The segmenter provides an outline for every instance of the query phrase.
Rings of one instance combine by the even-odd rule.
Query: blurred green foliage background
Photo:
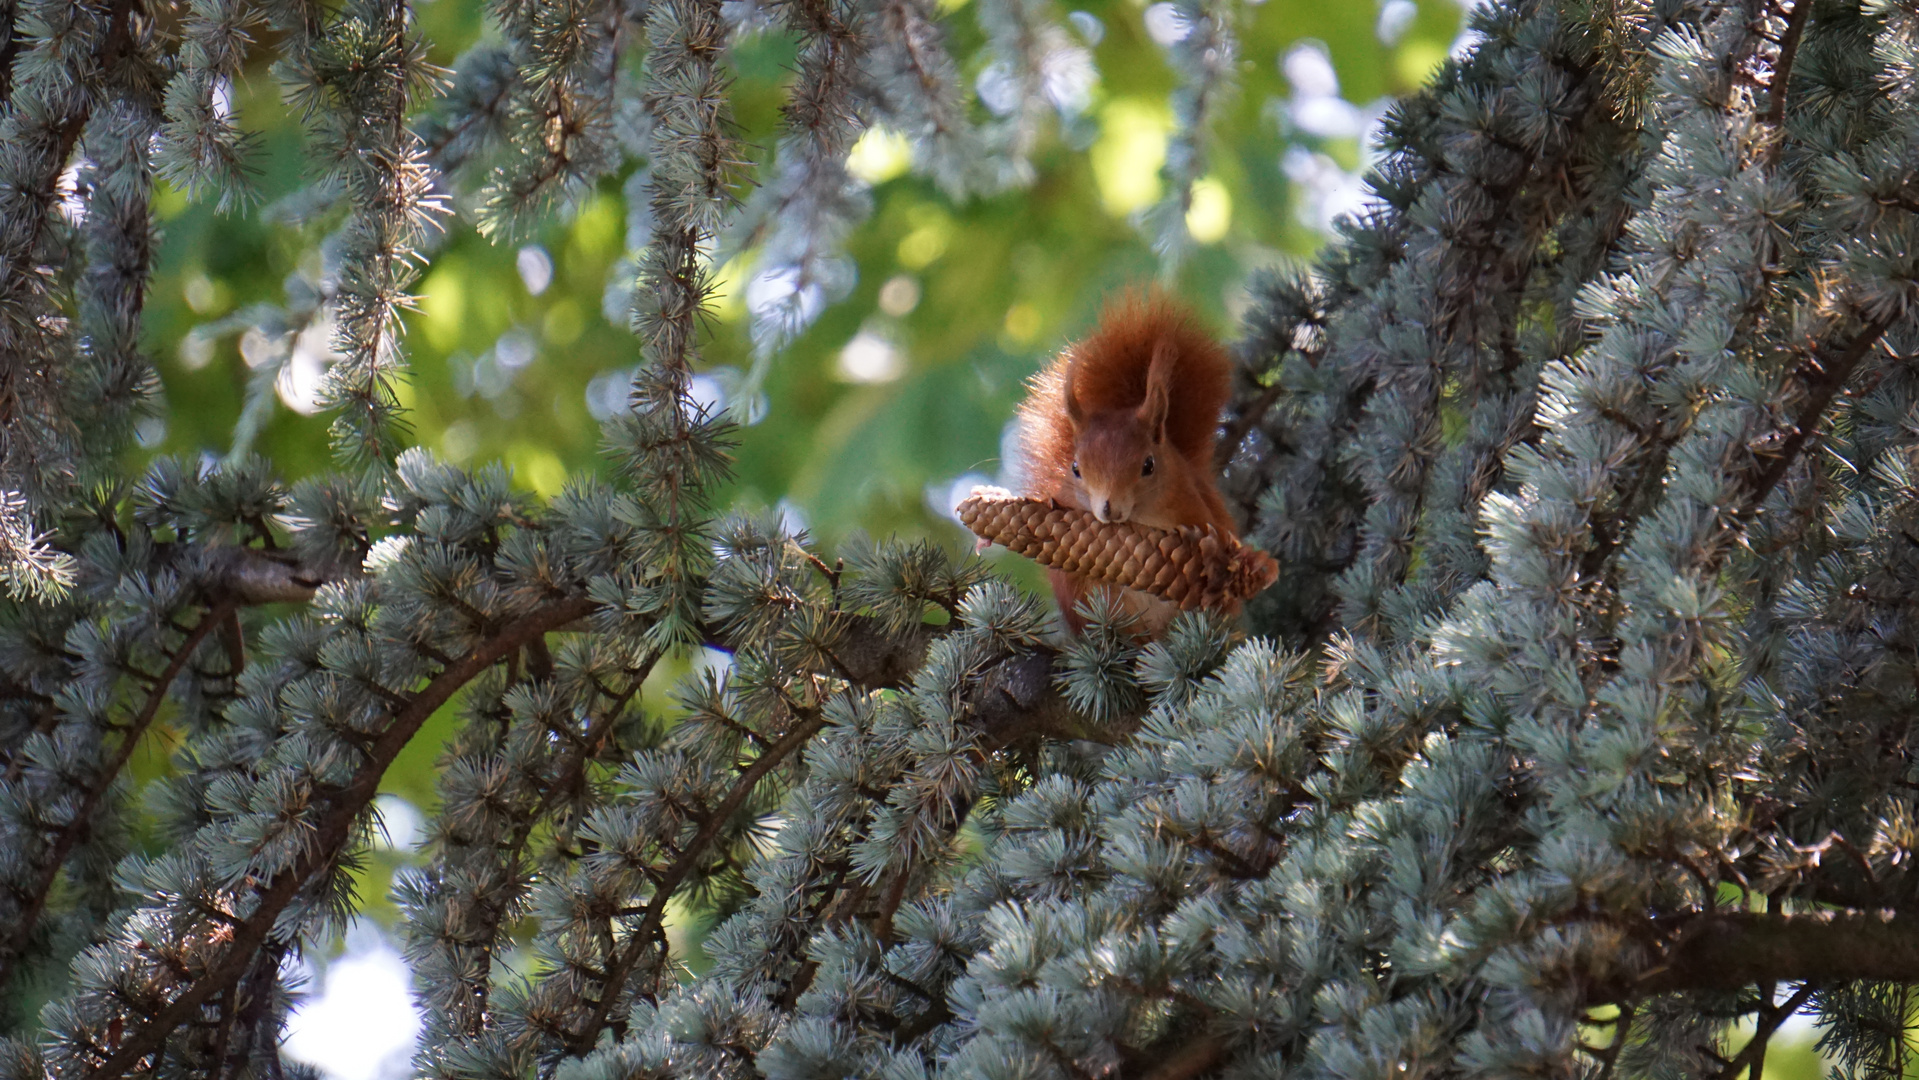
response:
[[[905,141],[874,131],[854,150],[854,172],[872,185],[874,214],[850,239],[859,282],[775,359],[739,451],[738,496],[744,503],[793,507],[829,543],[850,528],[959,538],[927,503],[927,485],[997,468],[1001,430],[1027,378],[1062,341],[1087,326],[1108,291],[1159,276],[1157,261],[1135,218],[1159,196],[1174,79],[1142,1],[1100,0],[1071,15],[1066,26],[1093,54],[1099,77],[1082,120],[1047,136],[1032,187],[955,205],[913,172]],[[459,463],[503,459],[525,487],[552,494],[569,472],[600,469],[595,402],[617,403],[638,350],[628,331],[603,315],[603,298],[629,236],[622,177],[612,177],[530,235],[493,244],[456,213],[415,290],[421,299],[409,327],[411,421],[418,442]],[[1198,187],[1190,225],[1203,242],[1170,283],[1228,336],[1246,273],[1285,258],[1308,258],[1323,241],[1313,186],[1287,177],[1311,166],[1323,177],[1360,166],[1360,132],[1316,136],[1293,121],[1287,105],[1307,97],[1323,108],[1318,129],[1359,124],[1384,96],[1414,88],[1444,57],[1462,29],[1462,11],[1450,0],[1397,1],[1386,19],[1374,1],[1270,0],[1243,8],[1239,90],[1218,116],[1206,178]],[[256,132],[259,205],[227,214],[164,189],[156,199],[166,231],[147,324],[168,397],[168,427],[145,432],[150,448],[185,455],[227,454],[259,342],[218,321],[253,304],[285,304],[289,278],[318,279],[329,216],[302,223],[295,195],[305,180],[299,127],[264,68],[233,90],[240,123]],[[736,119],[757,156],[770,157],[794,50],[785,35],[761,31],[737,50]],[[752,365],[744,292],[754,258],[750,251],[725,263],[706,356],[722,385]],[[324,419],[279,406],[255,444],[290,478],[328,466]],[[433,61],[448,66],[486,32],[480,0],[429,0],[417,9]],[[1325,94],[1323,65],[1309,71],[1305,95],[1282,70],[1287,53],[1306,42],[1329,54],[1344,107]],[[973,56],[980,37],[965,0],[947,0],[953,54]],[[325,337],[309,334],[280,386],[297,403]]]

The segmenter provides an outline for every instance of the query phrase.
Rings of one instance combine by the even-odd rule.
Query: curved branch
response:
[[[1784,1022],[1796,1014],[1811,998],[1818,988],[1815,983],[1805,983],[1784,1003],[1777,1005],[1771,1004],[1773,985],[1769,982],[1762,986],[1762,998],[1755,1030],[1744,1048],[1722,1068],[1717,1080],[1736,1080],[1750,1068],[1749,1080],[1760,1080],[1770,1040]]]
[[[561,628],[591,613],[598,605],[584,597],[571,597],[543,606],[513,622],[445,669],[393,714],[391,721],[367,749],[367,759],[347,785],[328,796],[305,856],[273,878],[258,895],[254,911],[234,929],[226,953],[153,1019],[128,1033],[110,1059],[88,1074],[89,1080],[116,1080],[145,1058],[161,1050],[172,1031],[191,1020],[198,1009],[224,991],[249,970],[255,952],[266,942],[281,913],[310,879],[333,864],[353,834],[353,823],[375,796],[384,773],[426,719],[471,680],[536,637]]]
[[[426,719],[482,671],[538,638],[591,614],[599,605],[584,596],[555,601],[505,626],[502,631],[450,665],[395,711],[350,783],[325,797],[306,855],[259,890],[256,908],[234,929],[225,953],[152,1020],[129,1032],[107,1061],[87,1075],[90,1080],[115,1080],[164,1047],[167,1037],[242,977],[284,910],[313,877],[332,865],[352,836],[353,823],[375,796],[384,773]],[[688,846],[660,878],[641,924],[606,974],[605,989],[583,1028],[571,1040],[575,1054],[590,1050],[627,978],[662,932],[667,902],[763,777],[825,726],[823,715],[809,715],[745,769],[723,801],[708,812]],[[1085,721],[1053,686],[1051,671],[1056,652],[1042,648],[1003,660],[982,674],[969,713],[993,747],[1034,736],[1111,741],[1112,734]],[[946,628],[928,625],[904,634],[889,634],[871,617],[850,616],[838,655],[844,670],[828,673],[870,688],[904,686],[924,658],[929,643]],[[201,623],[210,632],[215,620]]]

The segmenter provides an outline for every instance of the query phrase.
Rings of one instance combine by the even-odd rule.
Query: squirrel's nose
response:
[[[1102,500],[1094,504],[1093,511],[1097,520],[1103,523],[1110,521],[1110,500]]]

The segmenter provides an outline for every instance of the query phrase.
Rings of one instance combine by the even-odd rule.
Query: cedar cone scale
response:
[[[995,542],[1047,566],[1100,581],[1150,593],[1187,610],[1202,608],[1236,608],[1238,602],[1262,591],[1275,582],[1279,568],[1272,558],[1209,525],[1163,529],[1127,522],[1101,522],[1090,513],[1043,498],[1020,496],[994,488],[978,488],[956,508],[961,522],[985,541]]]

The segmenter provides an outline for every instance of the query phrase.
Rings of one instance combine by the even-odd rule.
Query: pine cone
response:
[[[1275,581],[1279,567],[1270,557],[1209,526],[1184,526],[1170,530],[1130,523],[1101,523],[1090,513],[1044,499],[1014,495],[999,489],[978,488],[956,508],[961,522],[984,540],[999,543],[1046,566],[1156,595],[1185,609],[1228,607],[1265,589]]]

